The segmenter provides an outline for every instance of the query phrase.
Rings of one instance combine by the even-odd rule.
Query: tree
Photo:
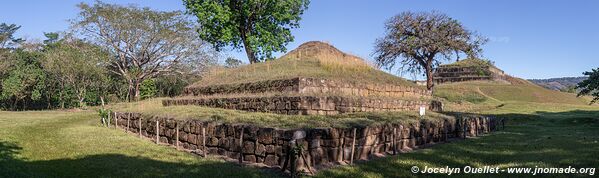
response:
[[[8,49],[23,41],[21,38],[16,38],[12,35],[21,27],[14,24],[10,24],[2,23],[0,25],[0,78],[5,78],[2,76],[4,76],[11,66],[13,62],[11,60],[11,53],[12,49]]]
[[[242,63],[243,62],[237,59],[232,57],[228,57],[225,61],[225,67],[228,68],[234,68],[239,67]]]
[[[189,14],[190,13],[198,17],[198,21],[202,27],[198,32],[201,38],[211,43],[219,50],[227,46],[231,46],[235,49],[239,49],[243,46],[250,63],[254,63],[273,58],[271,53],[279,51],[286,51],[285,45],[293,40],[290,29],[299,27],[299,22],[304,11],[308,6],[310,0],[183,0]]]
[[[0,48],[9,48],[13,47],[24,40],[20,38],[16,38],[12,35],[22,26],[18,26],[15,24],[9,24],[3,23],[1,24],[0,25]]]
[[[59,37],[60,36],[58,32],[47,32],[49,33],[44,32],[44,36],[47,38],[43,41],[44,44],[49,45],[54,44],[60,40]]]
[[[76,39],[67,39],[61,41],[52,48],[48,49],[45,53],[44,59],[42,63],[45,71],[58,79],[59,87],[60,88],[59,97],[61,108],[64,108],[65,99],[62,91],[66,91],[69,87],[73,89],[78,99],[79,107],[85,106],[85,101],[89,91],[91,91],[107,83],[105,68],[109,55],[99,47],[91,44],[86,43]]]
[[[385,36],[376,40],[375,45],[375,59],[379,66],[384,66],[391,70],[397,63],[401,63],[400,71],[407,67],[407,71],[420,73],[424,70],[427,80],[427,89],[431,90],[433,87],[433,68],[439,65],[441,60],[450,60],[454,54],[464,53],[471,57],[475,57],[481,53],[480,46],[485,43],[487,39],[474,34],[463,27],[461,23],[444,14],[436,12],[422,13],[404,12],[388,20],[385,25],[386,32]]]
[[[41,55],[39,52],[33,52],[25,51],[21,49],[17,49],[12,57],[16,57],[12,61],[15,63],[8,72],[6,78],[2,82],[2,91],[0,97],[5,100],[12,100],[12,109],[16,110],[19,103],[22,103],[22,109],[25,110],[27,105],[27,101],[37,101],[41,99],[44,89],[46,76],[39,63],[39,59]]]
[[[576,89],[580,89],[578,96],[589,95],[589,94],[594,97],[590,104],[592,104],[598,101],[599,101],[599,68],[595,69],[592,69],[592,71],[583,72],[584,76],[585,75],[589,77],[576,85]]]
[[[143,81],[174,70],[173,66],[184,60],[205,61],[213,60],[207,53],[211,48],[196,35],[197,25],[180,11],[166,12],[154,11],[148,8],[141,8],[134,6],[122,6],[103,3],[99,1],[92,5],[82,3],[78,5],[81,11],[78,19],[74,19],[73,29],[88,37],[89,41],[102,47],[115,57],[111,59],[109,68],[111,72],[118,75],[128,82],[128,99],[140,100],[139,88]]]
[[[141,95],[140,93],[142,99],[146,99],[154,97],[157,94],[158,90],[157,90],[155,81],[152,79],[147,79],[149,80],[145,80],[141,85],[140,90]]]

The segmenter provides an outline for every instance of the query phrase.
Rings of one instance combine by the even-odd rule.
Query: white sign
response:
[[[425,114],[426,107],[424,106],[420,106],[419,109],[419,114],[420,116],[424,116]]]
[[[297,130],[299,131],[295,131],[292,139],[294,140],[301,139],[305,138],[306,136],[306,132],[302,130]]]

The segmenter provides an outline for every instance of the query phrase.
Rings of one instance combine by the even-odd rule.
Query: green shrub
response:
[[[141,99],[145,99],[154,97],[158,91],[156,85],[155,81],[153,79],[149,79],[143,81],[140,87],[140,93]]]

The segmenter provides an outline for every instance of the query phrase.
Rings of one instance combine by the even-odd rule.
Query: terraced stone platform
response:
[[[371,66],[363,59],[340,51],[331,45],[321,42],[307,42],[279,59],[262,63],[243,66],[239,68],[221,70],[206,76],[200,81],[185,88],[182,96],[164,100],[163,106],[182,105],[196,105],[220,108],[294,115],[331,115],[354,112],[383,111],[403,111],[410,110],[415,111],[422,107],[426,107],[436,111],[442,110],[441,102],[433,101],[432,93],[424,88],[402,78],[386,73]]]
[[[485,63],[486,62],[481,60],[475,59],[467,59],[453,64],[443,65],[439,66],[435,71],[434,76],[434,83],[460,82],[478,80],[485,80],[502,81],[506,80],[507,76],[504,72],[491,64]]]
[[[304,78],[293,78],[295,79],[263,81],[254,83],[247,83],[188,88],[184,90],[185,96],[162,101],[164,106],[181,105],[196,105],[238,110],[295,115],[332,115],[353,112],[388,111],[418,110],[420,106],[428,107],[433,110],[440,110],[440,103],[431,101],[432,97],[430,91],[415,87],[379,84],[365,84],[347,83],[326,79]]]

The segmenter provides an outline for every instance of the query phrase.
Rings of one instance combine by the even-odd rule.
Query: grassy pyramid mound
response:
[[[261,63],[250,64],[236,68],[228,69],[221,68],[214,70],[200,81],[185,88],[183,97],[163,101],[163,105],[198,105],[219,108],[264,112],[294,115],[334,115],[342,113],[377,111],[393,111],[416,110],[420,107],[428,106],[437,110],[440,108],[440,103],[431,101],[432,97],[431,93],[424,88],[402,78],[387,73],[371,66],[364,59],[345,53],[326,43],[313,41],[305,43],[278,59]]]
[[[413,83],[375,68],[366,61],[353,55],[347,54],[324,42],[312,41],[303,44],[276,60],[267,61],[262,63],[251,64],[232,69],[220,68],[214,69],[206,76],[201,80],[188,87],[198,87],[216,85],[247,83],[270,80],[274,80],[289,79],[299,77],[326,79],[349,82],[365,83],[378,83],[418,87]]]

